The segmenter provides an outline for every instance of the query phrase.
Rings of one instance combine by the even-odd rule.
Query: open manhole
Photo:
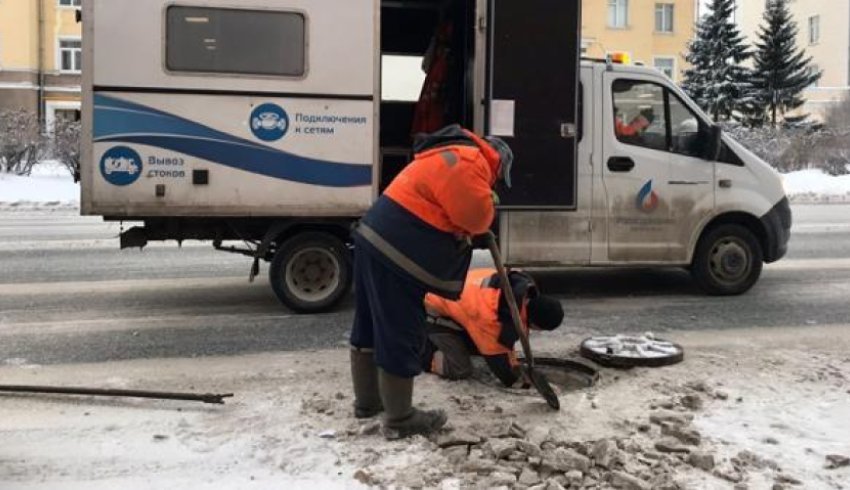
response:
[[[582,342],[580,350],[582,356],[603,366],[618,368],[645,367],[658,367],[671,365],[681,362],[684,358],[684,350],[680,345],[666,340],[657,338],[651,332],[640,336],[619,335],[591,337]]]
[[[598,369],[581,360],[566,358],[544,357],[535,357],[535,370],[540,372],[545,375],[550,384],[557,386],[561,392],[578,391],[595,385],[599,378],[599,374]]]

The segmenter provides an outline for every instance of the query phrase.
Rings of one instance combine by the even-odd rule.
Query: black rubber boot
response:
[[[388,441],[405,438],[415,435],[428,435],[441,429],[447,423],[447,415],[441,410],[424,411],[416,409],[412,405],[414,379],[395,376],[379,369],[379,382],[381,399],[386,410],[383,432]]]
[[[378,374],[374,359],[374,351],[352,348],[350,356],[352,378],[355,397],[354,408],[355,418],[362,419],[375,417],[383,411],[383,407],[379,391]]]

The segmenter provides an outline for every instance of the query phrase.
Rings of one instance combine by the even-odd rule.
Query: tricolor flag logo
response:
[[[638,194],[636,205],[639,210],[650,213],[657,209],[659,202],[659,196],[653,189],[653,181],[649,180],[642,188]]]

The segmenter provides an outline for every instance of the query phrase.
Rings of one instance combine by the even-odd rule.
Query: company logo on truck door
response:
[[[101,159],[100,166],[101,173],[105,180],[114,185],[119,186],[127,186],[137,181],[141,174],[143,167],[142,160],[138,153],[127,147],[120,146],[111,148],[105,153]]]
[[[250,125],[252,133],[259,139],[267,142],[276,141],[284,137],[288,131],[289,127],[289,118],[287,113],[282,108],[275,104],[270,103],[266,103],[255,108],[251,114]]]
[[[659,196],[653,189],[653,181],[649,180],[641,189],[638,194],[636,204],[637,208],[643,212],[650,213],[656,210],[659,204]]]

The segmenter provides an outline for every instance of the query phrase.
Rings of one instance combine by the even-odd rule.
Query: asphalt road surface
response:
[[[0,364],[49,364],[103,362],[115,360],[210,356],[234,356],[251,353],[344,347],[353,310],[350,298],[336,313],[310,316],[292,315],[279,305],[264,276],[248,284],[249,259],[215,251],[203,244],[153,246],[142,250],[118,251],[119,225],[77,216],[71,211],[0,212]],[[683,270],[579,270],[541,275],[543,289],[562,298],[568,315],[564,328],[534,340],[537,350],[546,351],[546,336],[578,332],[664,332],[681,329],[850,325],[850,205],[794,206],[795,225],[789,254],[782,262],[766,267],[761,280],[746,296],[713,299],[700,293]]]

